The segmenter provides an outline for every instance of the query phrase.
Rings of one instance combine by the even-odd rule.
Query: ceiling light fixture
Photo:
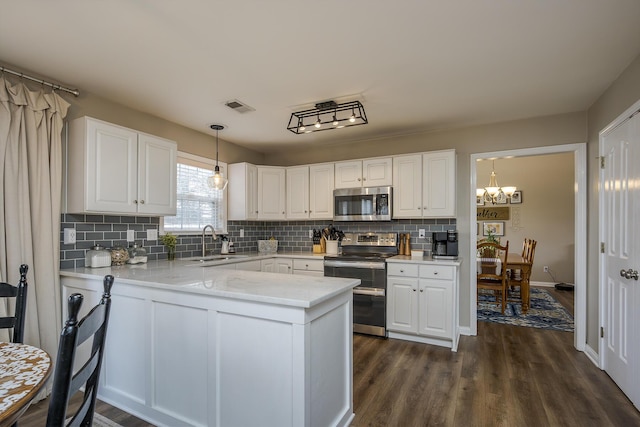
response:
[[[485,202],[494,204],[499,203],[506,203],[508,197],[509,199],[517,189],[515,186],[510,186],[500,187],[497,183],[497,179],[494,168],[494,161],[492,161],[492,171],[490,175],[490,181],[489,186],[482,188],[477,188],[476,193],[477,197],[482,197]]]
[[[331,100],[317,103],[314,108],[292,113],[290,119],[287,129],[296,134],[307,133],[332,129],[339,129],[345,127],[367,124],[368,120],[363,106],[360,101],[352,101],[339,104]],[[313,130],[306,129],[304,125],[305,121],[310,124],[309,117],[313,123],[313,118],[316,118]],[[334,126],[321,126],[325,124],[330,124]]]
[[[218,132],[224,129],[223,125],[214,124],[209,127],[216,131],[216,163],[213,175],[208,178],[208,186],[216,190],[224,190],[228,184],[228,180],[222,176],[218,163],[219,159],[218,158]]]

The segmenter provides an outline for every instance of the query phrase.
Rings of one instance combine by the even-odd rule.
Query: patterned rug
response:
[[[489,304],[488,301],[496,301],[495,297],[489,293],[479,295],[479,303],[477,313],[478,320],[511,325],[570,332],[574,332],[574,320],[567,310],[544,289],[532,288],[530,292],[530,308],[526,314],[522,313],[521,303],[515,302],[508,302],[505,311],[505,315],[501,314],[501,307],[496,304]],[[514,291],[509,291],[510,298],[516,297],[519,298],[519,288]]]

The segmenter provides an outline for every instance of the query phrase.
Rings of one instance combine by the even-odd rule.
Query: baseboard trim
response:
[[[600,359],[599,355],[597,351],[587,344],[585,344],[584,354],[591,360],[594,365],[600,369],[602,369],[600,365]]]

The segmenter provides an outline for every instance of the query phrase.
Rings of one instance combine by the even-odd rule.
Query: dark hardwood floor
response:
[[[576,426],[640,426],[640,414],[606,374],[600,370],[583,354],[573,348],[573,333],[526,328],[479,322],[477,337],[461,336],[458,352],[435,346],[390,339],[383,339],[354,334],[354,400],[355,418],[352,425],[356,427],[373,426]],[[145,427],[151,425],[101,402],[96,411],[126,427]],[[46,417],[46,400],[32,407],[20,421],[20,427],[42,426]],[[552,294],[573,313],[573,292],[553,290]]]

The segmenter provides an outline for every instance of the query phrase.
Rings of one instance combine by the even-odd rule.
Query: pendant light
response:
[[[224,129],[223,125],[214,124],[209,127],[216,131],[216,163],[213,175],[208,178],[208,185],[212,188],[216,190],[224,190],[228,184],[228,180],[222,176],[218,163],[218,131]]]
[[[497,178],[495,172],[495,164],[492,160],[492,171],[490,175],[490,181],[487,187],[477,189],[476,192],[477,197],[481,197],[486,202],[494,204],[497,203],[506,203],[507,199],[510,198],[517,189],[515,186],[510,186],[500,187],[497,183]]]

